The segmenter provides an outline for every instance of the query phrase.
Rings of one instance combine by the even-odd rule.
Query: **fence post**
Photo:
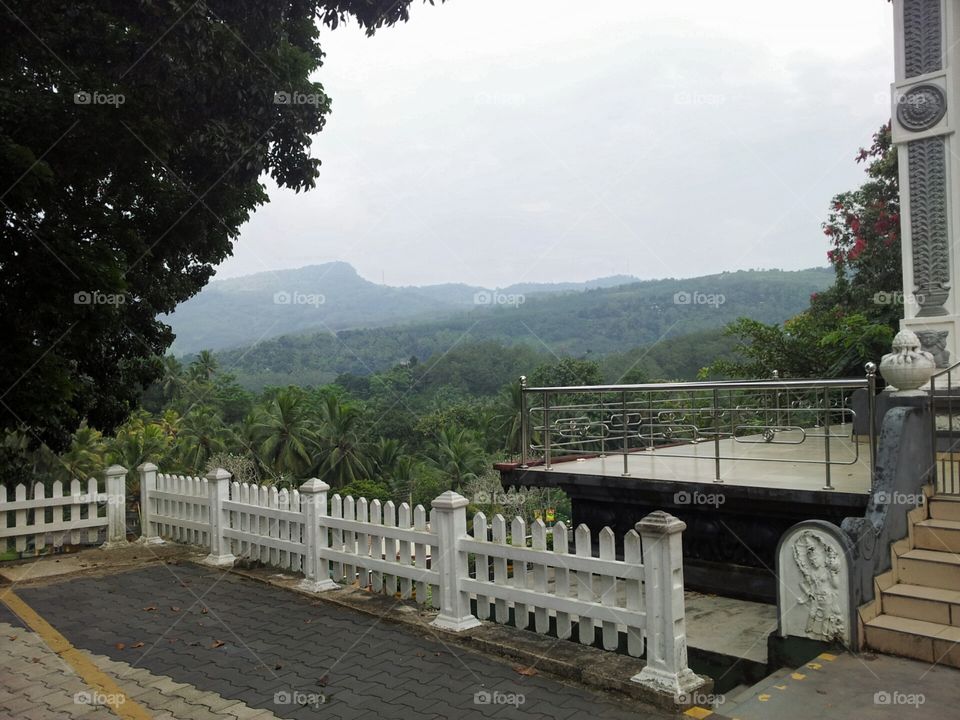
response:
[[[138,541],[142,544],[160,544],[164,543],[163,539],[157,534],[153,517],[153,502],[150,493],[157,489],[157,476],[158,468],[154,463],[146,462],[137,467],[140,480],[140,513],[141,533]]]
[[[685,606],[683,576],[682,531],[687,527],[682,521],[663,511],[655,511],[636,524],[636,530],[641,536],[644,571],[644,589],[646,612],[647,655],[646,664],[642,671],[630,679],[654,690],[677,698],[691,693],[706,682],[688,668],[685,628]]]
[[[236,559],[229,551],[228,541],[224,538],[222,531],[227,523],[223,502],[229,498],[229,485],[231,474],[222,467],[211,471],[205,476],[208,481],[209,496],[210,544],[210,554],[203,560],[204,564],[220,567],[231,567]]]
[[[119,465],[112,465],[104,471],[105,479],[105,492],[107,516],[108,521],[106,540],[101,546],[104,550],[127,546],[126,533],[126,521],[125,482],[127,469]],[[91,502],[95,502],[95,498],[91,498]]]
[[[328,484],[317,478],[313,478],[300,485],[301,506],[304,517],[304,531],[305,561],[303,565],[304,579],[298,584],[298,588],[311,592],[319,592],[338,589],[339,585],[330,578],[329,560],[322,551],[328,547],[327,528],[321,526],[321,518],[327,517],[327,492],[331,489]]]
[[[460,591],[460,580],[469,578],[467,553],[459,549],[459,541],[466,536],[466,507],[469,503],[468,499],[449,489],[432,501],[431,525],[437,536],[439,558],[434,558],[433,564],[439,572],[440,614],[430,625],[446,630],[458,632],[482,625],[470,612],[470,601],[468,593]]]

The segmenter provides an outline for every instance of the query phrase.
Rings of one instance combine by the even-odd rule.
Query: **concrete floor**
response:
[[[777,629],[776,606],[689,591],[685,594],[686,604],[686,625],[688,646],[692,649],[698,649],[763,663],[767,662],[767,637]]]
[[[727,485],[815,490],[822,490],[826,481],[824,460],[826,439],[807,436],[801,443],[790,442],[802,438],[799,432],[785,433],[780,443],[746,442],[754,438],[726,439],[720,441],[720,479]],[[629,477],[704,483],[715,483],[714,443],[710,441],[649,451],[630,452],[627,456]],[[840,492],[868,493],[870,485],[870,470],[869,447],[865,442],[858,445],[847,435],[830,438],[831,486]],[[539,473],[560,472],[578,475],[622,477],[624,457],[622,453],[553,463],[551,471],[541,465],[530,467],[526,472]],[[822,429],[808,431],[822,433]]]

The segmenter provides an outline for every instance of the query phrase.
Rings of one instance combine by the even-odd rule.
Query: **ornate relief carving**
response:
[[[950,285],[947,215],[945,146],[941,138],[928,138],[909,142],[908,147],[908,170],[910,190],[910,227],[911,231],[915,293],[921,308],[917,315],[923,317],[948,314],[942,306],[948,298]]]
[[[916,132],[926,130],[936,125],[943,117],[946,112],[946,96],[940,87],[930,84],[922,84],[911,88],[897,99],[897,118],[901,126],[908,130]]]
[[[845,599],[841,597],[841,561],[839,553],[816,532],[807,529],[798,536],[793,547],[793,556],[801,577],[798,602],[807,606],[808,615],[805,629],[807,633],[828,640],[842,638],[845,632],[845,623],[843,609]]]
[[[937,368],[947,368],[950,364],[950,353],[946,346],[949,331],[917,330],[916,333],[920,341],[923,350],[932,354]]]
[[[913,77],[942,69],[942,55],[941,0],[904,0],[904,43],[905,73],[907,78]]]

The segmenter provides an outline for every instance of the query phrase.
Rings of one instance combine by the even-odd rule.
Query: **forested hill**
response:
[[[733,319],[744,316],[768,323],[781,322],[808,307],[810,294],[831,285],[833,272],[820,268],[800,271],[739,271],[685,280],[667,279],[566,293],[524,296],[523,301],[482,307],[441,320],[369,329],[282,336],[256,345],[217,353],[223,368],[235,373],[242,384],[254,390],[267,385],[317,385],[333,381],[339,374],[369,375],[414,357],[421,360],[450,353],[484,341],[513,346],[532,363],[540,356],[574,355],[598,358],[612,354],[631,355],[631,349],[655,346],[660,360],[653,373],[677,377],[688,375],[714,358],[695,359],[701,349],[721,351],[730,345],[719,342],[717,331]],[[697,332],[707,343],[691,343],[681,339]],[[670,361],[670,348],[684,355]]]
[[[175,354],[248,346],[259,341],[294,333],[377,327],[445,318],[503,298],[514,298],[615,286],[637,281],[635,277],[622,275],[578,283],[526,283],[496,290],[456,283],[417,287],[394,287],[371,282],[361,277],[351,265],[342,261],[296,269],[273,271],[209,283],[198,295],[183,303],[166,319],[177,337],[171,351]]]

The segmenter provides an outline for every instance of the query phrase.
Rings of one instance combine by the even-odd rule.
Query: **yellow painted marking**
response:
[[[798,672],[795,672],[791,674],[791,678],[798,681],[803,680],[805,679],[806,675]]]
[[[812,662],[807,664],[807,667],[816,670],[820,670],[822,667],[822,665],[818,663]]]
[[[828,653],[821,653],[817,658],[830,662],[834,661],[837,657],[836,655]]]
[[[684,715],[701,720],[714,714],[712,710],[697,706],[694,706],[684,712]]]
[[[760,694],[757,699],[761,702],[766,702],[772,697],[768,694]]]
[[[782,691],[783,690],[784,690],[788,687],[785,685],[774,685],[774,689],[775,688]]]
[[[81,651],[72,646],[67,639],[11,590],[6,590],[0,597],[0,601],[5,605],[39,636],[48,647],[65,661],[80,677],[85,683],[103,695],[107,705],[116,715],[124,720],[151,720],[153,715],[126,695],[122,688],[110,677],[101,670]]]

